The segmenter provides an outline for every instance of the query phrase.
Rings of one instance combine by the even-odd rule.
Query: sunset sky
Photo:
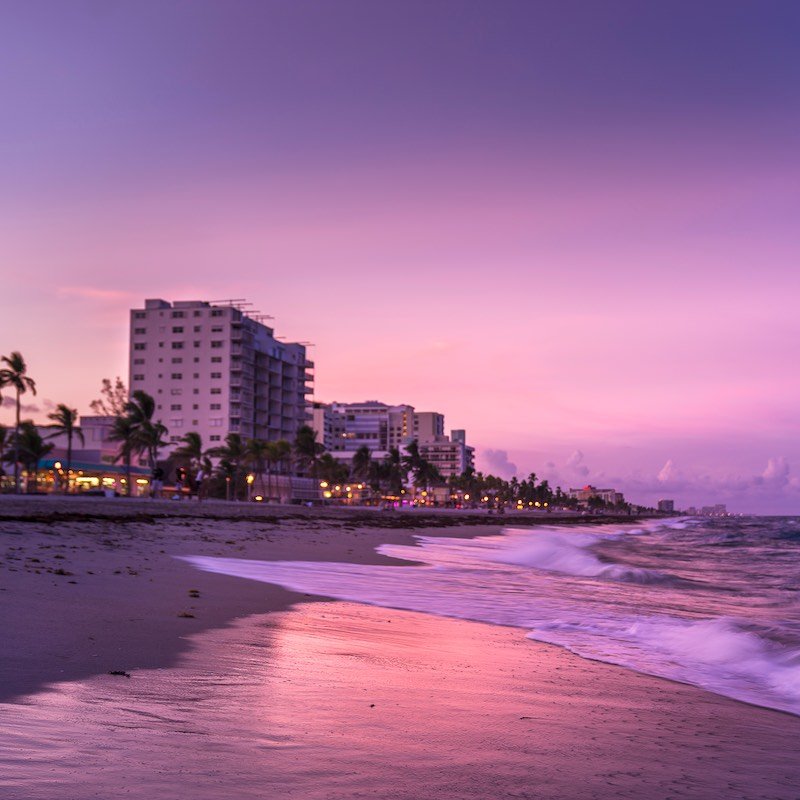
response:
[[[447,427],[466,428],[481,468],[505,475],[535,473],[565,488],[590,483],[622,489],[633,502],[673,496],[681,505],[725,502],[734,511],[800,514],[800,2],[493,2],[203,1],[131,2],[6,0],[0,8],[0,267],[2,275],[1,353],[21,350],[40,389],[28,414],[43,420],[49,403],[65,402],[86,413],[103,377],[127,376],[127,309],[152,296],[173,299],[247,298],[274,320],[277,334],[314,343],[317,400],[378,400],[445,412]]]

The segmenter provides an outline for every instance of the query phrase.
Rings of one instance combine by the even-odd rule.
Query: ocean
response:
[[[320,562],[271,562],[197,556],[187,559],[201,569],[277,584],[294,591],[362,603],[520,628],[520,635],[562,647],[582,657],[693,685],[741,701],[800,715],[800,518],[661,518],[637,524],[518,528],[509,525],[501,534],[470,539],[418,536],[417,546],[382,545],[378,552],[400,560],[397,566]]]

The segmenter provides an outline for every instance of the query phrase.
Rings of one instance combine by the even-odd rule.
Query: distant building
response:
[[[466,444],[465,430],[452,431],[451,438],[444,435],[445,416],[438,412],[417,412],[411,404],[391,405],[374,400],[357,403],[311,403],[309,410],[318,439],[335,458],[348,463],[360,447],[367,447],[375,459],[383,458],[394,448],[402,451],[412,440],[418,442],[421,455],[436,465],[445,478],[460,474],[468,467],[474,466],[474,449]]]
[[[450,437],[442,435],[438,436],[431,440],[422,441],[418,443],[420,455],[436,467],[444,479],[460,476],[468,468],[474,468],[474,448],[467,446],[463,439],[454,439],[452,435],[456,431],[452,431]]]
[[[313,363],[307,359],[305,345],[280,341],[257,313],[246,311],[244,302],[167,301],[160,299],[147,299],[142,307],[130,311],[130,391],[144,390],[156,400],[155,419],[168,427],[170,444],[174,445],[188,432],[195,431],[201,435],[204,446],[221,444],[229,432],[265,440],[294,439],[299,427],[307,423],[306,398],[311,392]]]
[[[711,506],[703,506],[699,513],[704,516],[727,516],[727,509],[725,504],[716,504]]]
[[[659,512],[668,513],[674,513],[674,500],[668,499],[660,499],[657,504],[657,508]]]
[[[625,501],[623,494],[613,489],[599,489],[590,485],[577,489],[569,489],[567,495],[572,498],[577,500],[580,505],[588,506],[590,499],[596,498],[609,505],[616,505]]]

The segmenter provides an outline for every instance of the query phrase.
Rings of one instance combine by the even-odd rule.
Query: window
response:
[[[135,359],[134,360],[134,365],[141,365],[145,363],[145,359],[139,358]]]
[[[223,423],[223,419],[221,418],[211,418],[209,421],[209,426],[212,427],[222,427]]]
[[[199,357],[194,357],[193,359],[193,363],[199,363],[200,360]]]
[[[183,318],[185,315],[183,311],[172,311],[171,316],[173,318]]]
[[[141,351],[145,350],[146,348],[146,343],[135,343],[134,346],[134,350]]]
[[[193,390],[193,394],[196,395],[200,394],[199,393],[199,389],[198,388],[194,388]]]
[[[184,345],[184,341],[174,341],[171,343],[172,349],[183,349]]]
[[[182,389],[178,388],[173,388],[169,391],[171,395],[176,396],[182,395]]]
[[[195,325],[193,329],[194,333],[198,333],[202,331],[202,326],[198,325]]]
[[[201,345],[201,341],[195,340],[193,343],[194,348],[199,348]]]
[[[173,326],[172,329],[172,333],[175,334],[179,334],[184,332],[184,328],[181,326]]]
[[[138,335],[142,335],[146,334],[146,328],[135,328],[134,330],[134,334]]]
[[[211,314],[212,317],[218,317],[223,316],[224,312],[223,310],[219,309],[212,309]]]
[[[170,438],[170,442],[173,443],[180,442],[183,438],[179,435],[171,435]]]
[[[173,404],[169,407],[171,411],[178,411],[182,410],[182,405],[180,404]]]
[[[146,317],[146,312],[139,311],[134,313],[134,318],[139,319],[145,319]]]
[[[211,331],[213,333],[219,333],[223,332],[223,327],[221,326],[212,326]]]
[[[211,388],[210,393],[211,394],[221,394],[221,388],[217,387],[218,388]]]
[[[183,419],[174,418],[170,420],[170,427],[175,428],[182,428],[183,426]]]
[[[158,344],[159,348],[163,348],[164,347],[164,343],[163,342],[159,342]]]
[[[198,310],[196,310],[192,313],[194,317],[198,317],[202,316],[202,311]]]
[[[197,404],[193,404],[192,409],[195,410],[199,410],[199,405]]]
[[[221,440],[221,436],[219,435],[210,435],[209,439],[211,440],[209,441],[219,441]]]
[[[221,404],[217,403],[214,403],[210,404],[210,410],[214,411],[215,410],[221,410]]]
[[[175,357],[171,359],[171,363],[174,364],[181,364],[184,360],[180,357]]]
[[[193,378],[195,379],[199,379],[199,373],[193,373]]]
[[[200,422],[196,419],[192,420],[192,426],[197,426],[199,423]]]
[[[224,344],[224,342],[220,340],[213,340],[211,343],[211,347],[214,348],[222,348]]]
[[[172,373],[170,377],[174,380],[181,380],[183,377],[182,373]]]
[[[211,357],[211,363],[221,363],[222,359],[221,357]]]
[[[214,379],[221,379],[222,375],[222,373],[218,372],[212,372],[211,374],[211,378]]]
[[[144,380],[145,376],[142,374],[136,374],[132,377],[134,381],[139,381]]]

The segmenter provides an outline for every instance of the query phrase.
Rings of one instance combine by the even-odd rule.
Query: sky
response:
[[[22,351],[40,391],[25,413],[42,420],[50,404],[64,402],[87,413],[104,377],[127,376],[128,309],[147,299],[247,299],[273,319],[277,335],[314,343],[317,400],[398,402],[445,413],[447,428],[466,428],[480,468],[507,477],[534,472],[555,486],[612,485],[640,504],[671,496],[682,506],[722,502],[740,512],[800,514],[800,371],[798,365],[800,278],[800,5],[795,2],[445,1],[170,0],[166,2],[5,0],[0,7],[0,352]]]

